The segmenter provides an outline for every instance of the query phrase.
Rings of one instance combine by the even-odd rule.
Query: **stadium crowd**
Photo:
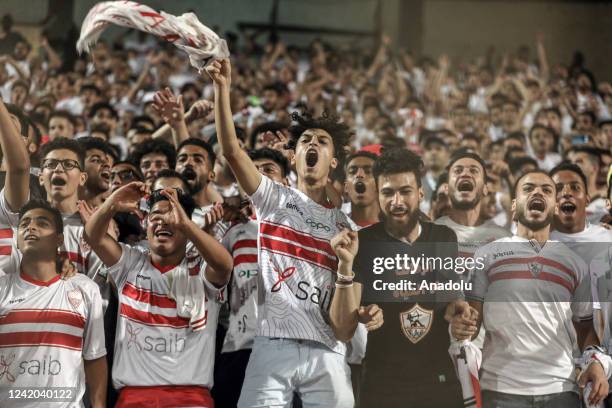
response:
[[[14,396],[38,386],[73,393],[73,402],[58,402],[59,406],[177,407],[181,406],[224,407],[398,407],[580,407],[579,385],[591,404],[602,402],[608,393],[610,329],[609,290],[612,272],[612,172],[612,84],[595,78],[578,52],[570,63],[549,63],[543,34],[515,50],[487,50],[474,59],[412,55],[382,34],[373,48],[335,46],[319,39],[304,48],[288,45],[275,35],[266,40],[253,35],[226,33],[231,59],[212,62],[200,75],[180,50],[143,33],[127,31],[115,39],[99,40],[90,55],[74,57],[74,43],[57,50],[42,36],[39,53],[12,25],[11,16],[4,15],[0,37],[0,143],[2,150],[0,209],[0,396],[7,406],[52,406]],[[438,294],[396,291],[388,298],[373,290],[373,278],[396,281],[407,277],[400,269],[373,276],[372,257],[421,251],[433,257],[483,258],[483,269],[461,274],[425,269],[408,275],[432,281],[470,281],[472,289]],[[482,358],[478,390],[468,393],[450,344],[460,342]],[[580,376],[574,372],[575,356],[584,356]]]

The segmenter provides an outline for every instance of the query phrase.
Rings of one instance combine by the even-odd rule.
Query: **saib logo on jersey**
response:
[[[412,308],[404,312],[400,313],[400,321],[403,333],[414,345],[425,337],[431,329],[433,318],[433,310],[429,310],[422,307],[418,304],[415,304]]]

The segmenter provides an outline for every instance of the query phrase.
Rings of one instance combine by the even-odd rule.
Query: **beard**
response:
[[[418,207],[417,207],[408,214],[407,222],[398,222],[393,220],[393,217],[389,217],[381,211],[379,215],[379,219],[384,223],[385,229],[393,235],[403,235],[412,230],[417,224],[419,220],[420,216],[420,211]]]
[[[450,194],[449,196],[451,203],[452,208],[455,209],[464,211],[474,209],[480,202],[482,198],[482,192],[478,192],[472,201],[460,201],[455,198],[454,194]]]
[[[530,230],[535,231],[540,230],[548,226],[553,222],[554,218],[554,212],[549,212],[546,218],[540,221],[531,221],[526,218],[525,211],[526,210],[522,209],[517,212],[517,219],[519,223],[529,228]]]

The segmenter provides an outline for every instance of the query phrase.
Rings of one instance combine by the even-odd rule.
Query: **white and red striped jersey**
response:
[[[19,272],[19,264],[17,260],[8,274],[0,278],[0,398],[3,407],[24,406],[22,401],[8,398],[8,389],[27,388],[56,389],[60,387],[72,387],[73,402],[53,405],[58,406],[83,407],[81,401],[85,392],[86,384],[83,360],[92,360],[106,356],[101,296],[97,287],[87,276],[77,275],[67,280],[61,280],[59,276],[47,282],[37,281]],[[40,403],[29,400],[25,406],[32,407],[46,407],[51,405],[39,399]]]
[[[262,306],[260,312],[258,336],[311,340],[322,343],[334,351],[345,354],[346,345],[337,340],[328,322],[329,309],[334,292],[337,268],[337,259],[329,241],[343,228],[355,229],[354,223],[339,209],[323,207],[313,201],[300,191],[274,182],[265,176],[251,198],[259,223],[258,243],[260,272],[259,286],[264,299],[259,301]]]
[[[251,218],[247,222],[234,225],[227,232],[222,242],[233,258],[233,269],[228,298],[230,308],[229,325],[224,341],[222,352],[226,353],[244,349],[251,349],[257,330],[258,307],[257,302],[257,282],[259,269],[257,259],[257,243],[258,223],[256,219]]]
[[[542,395],[577,390],[574,371],[573,352],[577,350],[576,334],[571,320],[592,319],[592,306],[587,266],[581,258],[561,242],[548,241],[541,247],[537,242],[515,236],[495,241],[477,250],[473,258],[482,260],[484,268],[472,270],[472,289],[466,297],[483,302],[483,324],[486,332],[481,373],[481,385],[483,389],[512,394],[529,395]]]
[[[211,388],[213,384],[213,376],[215,341],[218,314],[225,295],[224,288],[218,289],[206,280],[204,271],[206,264],[201,258],[189,272],[200,274],[206,293],[206,327],[202,330],[193,332],[189,325],[189,319],[178,316],[176,301],[170,297],[171,283],[168,272],[177,267],[187,267],[182,264],[175,267],[163,268],[154,266],[151,262],[149,253],[137,248],[121,244],[122,250],[121,258],[116,264],[108,268],[108,272],[116,284],[119,296],[119,312],[115,344],[115,356],[112,372],[114,388],[121,388],[125,386],[150,386],[193,385]]]

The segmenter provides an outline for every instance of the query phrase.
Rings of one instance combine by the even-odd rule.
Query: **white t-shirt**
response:
[[[77,275],[67,280],[57,277],[48,282],[39,282],[19,272],[19,261],[16,255],[10,263],[8,274],[0,278],[0,374],[0,399],[3,407],[46,407],[50,406],[83,407],[82,400],[86,387],[84,365],[83,360],[94,360],[106,355],[102,306],[102,300],[97,287],[87,276]],[[69,386],[73,402],[50,404],[41,399],[37,401],[9,399],[8,388],[38,388],[50,390]]]
[[[260,271],[259,291],[262,295],[258,336],[312,340],[322,343],[334,351],[345,354],[346,345],[337,340],[329,324],[329,310],[335,287],[337,259],[329,241],[343,228],[357,229],[353,223],[340,209],[322,207],[298,190],[281,185],[264,176],[260,184],[251,199],[259,221],[258,243]]]
[[[437,224],[446,226],[453,230],[457,236],[459,256],[464,257],[472,257],[476,250],[484,245],[501,238],[510,236],[511,232],[497,225],[493,221],[489,220],[478,226],[467,226],[459,224],[454,221],[448,216],[443,216],[434,221]]]
[[[228,298],[230,307],[229,324],[222,350],[223,353],[252,348],[254,339],[257,333],[258,306],[257,301],[257,282],[259,271],[257,259],[257,244],[258,222],[254,218],[245,223],[237,224],[229,229],[222,242],[225,248],[229,251],[233,258],[233,271]]]
[[[606,199],[600,197],[590,202],[586,209],[587,221],[594,224],[598,224],[603,216],[609,213],[606,206]]]
[[[598,335],[609,353],[612,352],[612,337],[611,333],[612,319],[612,245],[609,245],[606,249],[602,251],[594,257],[590,264],[590,270],[592,277],[593,284],[592,288],[593,298],[594,318],[594,325]]]
[[[486,330],[480,382],[482,389],[512,394],[527,395],[542,395],[576,390],[573,355],[577,348],[576,334],[571,320],[592,319],[592,307],[587,266],[582,259],[562,243],[549,241],[540,249],[539,243],[515,236],[495,241],[479,249],[474,256],[483,259],[484,268],[472,271],[473,287],[466,297],[483,302],[483,323]]]
[[[16,243],[19,214],[12,211],[9,207],[5,197],[5,189],[0,190],[0,276],[4,275],[5,271],[4,272],[5,267],[10,266],[11,254],[17,252]]]
[[[550,239],[562,242],[583,259],[587,265],[598,255],[606,251],[612,241],[612,231],[600,226],[587,223],[584,230],[575,234],[564,233],[555,230],[551,232]]]
[[[216,289],[205,277],[205,262],[201,259],[197,266],[205,289],[206,327],[200,331],[193,331],[189,326],[189,319],[178,316],[176,301],[169,297],[171,286],[168,273],[175,268],[159,269],[151,263],[149,253],[120,243],[122,250],[121,259],[107,271],[115,282],[119,296],[119,312],[115,342],[115,356],[112,370],[113,384],[117,389],[127,386],[156,386],[189,385],[211,388],[213,384],[214,353],[217,322],[220,306],[224,298],[224,288]]]

